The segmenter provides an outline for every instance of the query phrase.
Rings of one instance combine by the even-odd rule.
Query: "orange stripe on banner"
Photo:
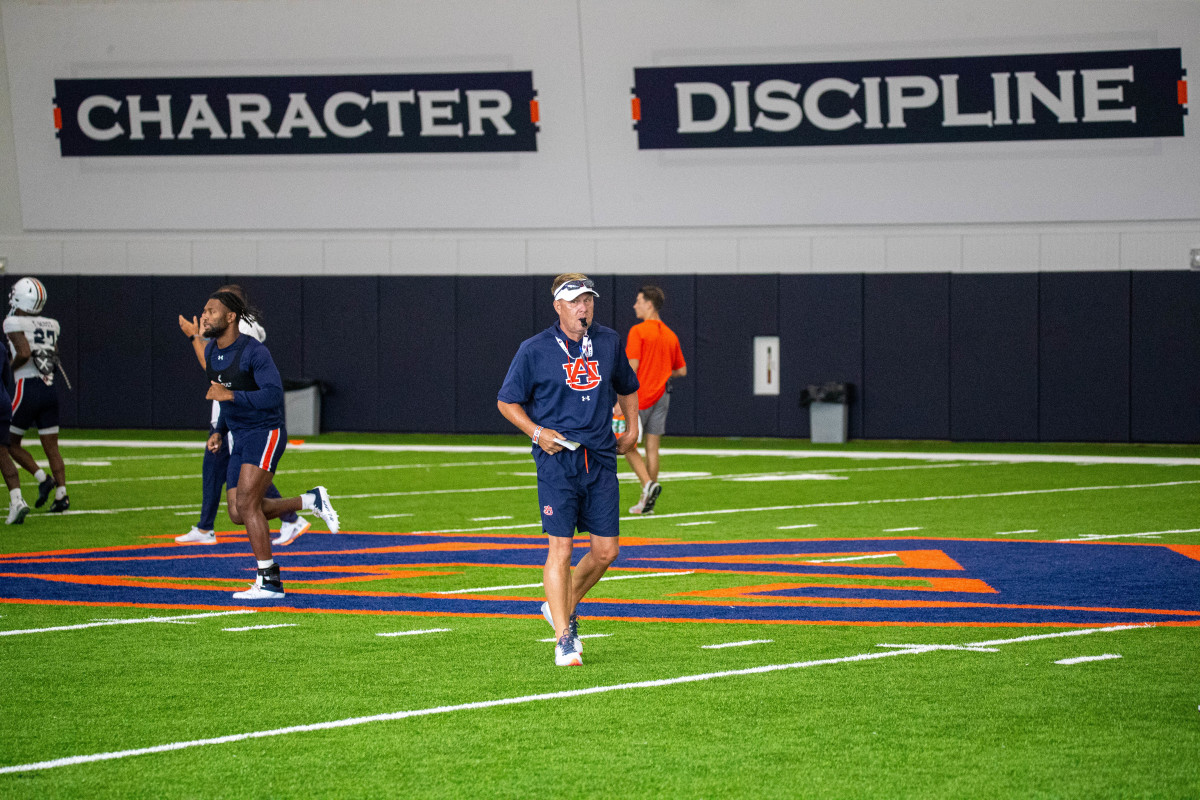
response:
[[[1177,84],[1178,102],[1181,106],[1187,104],[1188,100],[1188,86],[1186,80],[1179,80]]]
[[[641,111],[640,98],[635,96],[631,98],[631,107],[632,119],[635,121],[640,121],[641,117]]]
[[[61,130],[63,126],[62,117],[62,110],[58,107],[54,107],[53,111],[54,115],[54,124],[56,130]]]
[[[531,122],[535,124],[539,123],[540,119],[540,113],[539,104],[536,99],[530,99],[530,114]]]

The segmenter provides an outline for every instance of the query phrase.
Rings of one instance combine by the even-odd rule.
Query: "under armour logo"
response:
[[[217,355],[217,360],[219,361],[223,361],[224,359],[224,355]]]
[[[581,356],[568,363],[562,365],[567,375],[566,382],[569,387],[577,391],[587,391],[593,389],[601,383],[601,378],[598,368],[598,361],[594,360],[588,361]]]

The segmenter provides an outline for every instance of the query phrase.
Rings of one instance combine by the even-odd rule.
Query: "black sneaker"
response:
[[[69,510],[70,506],[69,495],[65,495],[60,499],[56,499],[49,509],[49,512],[54,513],[60,513]]]
[[[49,476],[38,485],[38,496],[34,504],[36,508],[41,508],[47,501],[47,500],[56,487],[56,485],[53,477]]]
[[[656,501],[662,490],[661,485],[657,482],[652,482],[647,489],[641,513],[648,514],[652,512],[655,505]]]

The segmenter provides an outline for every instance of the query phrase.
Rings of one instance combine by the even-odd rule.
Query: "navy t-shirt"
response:
[[[221,402],[221,425],[236,433],[241,431],[279,428],[284,426],[284,395],[281,377],[268,349],[257,340],[243,333],[227,348],[218,348],[214,339],[206,346],[205,354],[209,375],[217,375],[213,379],[233,389],[233,400]],[[256,388],[242,389],[243,386]]]
[[[582,352],[582,341],[576,342],[566,337],[557,323],[521,344],[512,362],[497,397],[500,402],[520,404],[534,423],[557,431],[567,439],[579,442],[611,468],[616,468],[616,439],[612,430],[612,409],[618,395],[634,394],[640,387],[636,375],[629,363],[616,331],[596,323],[588,330],[593,353],[589,356]],[[540,447],[532,445],[534,455],[544,454]]]

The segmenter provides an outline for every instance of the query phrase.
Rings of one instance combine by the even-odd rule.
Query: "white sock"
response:
[[[10,490],[10,505],[18,505],[24,502],[23,499],[20,488]]]
[[[56,487],[55,498],[56,500],[60,500],[64,498],[67,493],[65,485]]]
[[[273,558],[266,560],[258,560],[257,563],[260,570],[266,569],[270,567],[275,564]]]
[[[47,478],[47,474],[43,469],[39,468],[34,474],[35,481],[40,484],[44,482]]]
[[[302,510],[314,510],[316,498],[315,494],[308,492],[300,495],[302,502]]]

